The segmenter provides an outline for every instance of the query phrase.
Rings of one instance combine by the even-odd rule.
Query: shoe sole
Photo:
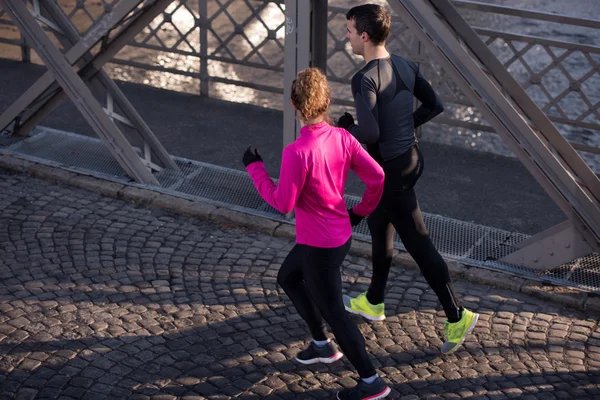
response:
[[[458,350],[458,349],[463,343],[467,335],[471,333],[478,321],[479,315],[480,314],[476,313],[473,321],[467,330],[461,341],[454,348],[448,352],[442,354],[451,354]]]
[[[332,363],[342,358],[344,354],[338,351],[337,353],[332,356],[328,358],[315,358],[307,360],[302,360],[296,357],[295,356],[295,360],[302,364],[307,365],[309,365],[317,363],[323,363],[327,364]]]
[[[391,393],[391,389],[388,387],[386,387],[386,389],[380,393],[376,395],[371,396],[362,398],[361,400],[375,400],[382,399],[386,397]],[[339,391],[336,395],[337,400],[341,400],[339,396]]]
[[[353,314],[362,316],[363,317],[372,321],[382,321],[386,319],[385,315],[377,317],[375,317],[371,315],[361,311],[354,310],[346,306],[345,307],[346,311]]]

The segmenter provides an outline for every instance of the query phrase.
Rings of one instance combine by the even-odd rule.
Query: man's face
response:
[[[356,28],[355,20],[347,20],[347,32],[346,37],[350,42],[353,53],[360,56],[364,56],[364,50],[365,42],[364,38],[367,33],[359,34]]]

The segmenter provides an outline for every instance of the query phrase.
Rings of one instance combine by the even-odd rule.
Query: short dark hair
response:
[[[349,10],[346,15],[347,20],[354,20],[357,31],[360,35],[365,31],[369,36],[371,42],[376,45],[380,44],[385,41],[389,34],[391,25],[391,18],[389,14],[382,6],[375,4],[366,4],[354,7]]]

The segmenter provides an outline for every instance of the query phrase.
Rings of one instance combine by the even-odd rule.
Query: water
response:
[[[183,3],[175,1],[166,11],[171,14],[171,21],[165,22],[158,18],[136,38],[137,42],[162,47],[164,51],[144,49],[128,46],[116,57],[127,62],[169,69],[174,72],[156,71],[116,64],[107,65],[106,70],[113,78],[178,91],[200,94],[201,86],[200,73],[210,76],[210,96],[230,101],[248,103],[282,110],[284,101],[282,94],[234,85],[228,82],[247,82],[270,87],[274,90],[283,91],[283,73],[276,70],[283,68],[283,43],[285,35],[283,4],[258,1],[235,1],[225,10],[221,10],[216,2],[208,1],[206,17],[211,19],[211,28],[206,36],[206,47],[202,47],[202,33],[199,26],[201,4],[196,0]],[[600,55],[577,52],[564,59],[564,70],[556,67],[542,77],[543,89],[534,85],[527,91],[541,107],[568,87],[572,81],[585,77],[580,89],[585,97],[573,94],[564,97],[548,114],[576,118],[584,111],[600,103]],[[600,29],[587,28],[460,9],[461,13],[473,27],[492,27],[496,30],[586,45],[597,45],[600,41]],[[337,83],[335,77],[348,80],[362,64],[362,59],[353,55],[345,41],[345,16],[343,11],[330,15],[328,50],[329,57],[328,66],[333,98],[352,101],[348,82]],[[470,130],[432,123],[423,130],[423,139],[511,156],[511,152],[497,135],[484,131]],[[560,0],[488,0],[494,4],[598,20],[600,16],[599,0],[576,0],[568,2]],[[526,84],[532,72],[538,73],[563,53],[536,46],[523,55],[524,63],[518,60],[508,68],[519,83]],[[59,0],[61,5],[82,32],[104,11],[109,1],[86,2],[86,9],[75,9],[76,0]],[[600,148],[600,131],[567,125],[556,125],[569,140]],[[441,93],[450,98],[458,95],[452,83],[444,80],[443,73],[425,53],[423,71]],[[397,37],[388,42],[390,51],[402,54],[414,51],[416,44],[410,32],[404,31],[402,23],[395,22],[392,31]],[[484,123],[475,108],[448,106],[445,115],[477,123]],[[489,46],[502,62],[514,55],[508,43],[498,40]],[[0,45],[0,57],[20,58],[20,49],[13,46]],[[347,8],[364,2],[356,0],[349,1],[331,0],[329,6]],[[600,157],[585,153],[585,160],[600,173]],[[18,36],[14,28],[0,25],[0,36],[14,38]],[[582,121],[600,124],[600,111],[595,110]],[[198,54],[209,54],[214,59],[209,61],[206,70],[202,70]],[[331,114],[335,116],[352,107],[333,104]],[[271,69],[267,70],[240,65],[230,61],[251,62]],[[237,28],[243,30],[243,35],[230,35]],[[36,55],[32,54],[33,62],[41,63]],[[524,46],[515,43],[517,52]]]

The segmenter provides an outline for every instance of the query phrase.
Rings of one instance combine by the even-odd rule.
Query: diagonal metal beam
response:
[[[113,122],[106,114],[89,89],[73,69],[71,64],[61,52],[57,49],[25,5],[21,0],[0,0],[0,4],[7,12],[23,34],[34,46],[38,54],[52,73],[53,72],[58,83],[73,101],[74,104],[99,137],[104,141],[110,151],[127,174],[141,183],[158,184],[158,182],[133,149],[130,144]],[[94,29],[91,35],[86,35],[85,41],[94,39]]]
[[[179,168],[171,157],[126,97],[114,82],[102,68],[91,80],[97,79],[114,100],[138,132],[156,155],[164,167],[178,170]],[[65,32],[65,36],[73,47],[79,46],[82,41],[79,34],[57,3],[50,1],[46,1],[42,5],[59,27]],[[139,3],[139,0],[128,3],[123,1],[115,8],[115,12],[122,7],[126,7],[125,11],[135,9]],[[92,61],[92,57],[87,51],[83,57],[83,61],[87,63]],[[157,11],[161,12],[165,9],[158,8],[153,10],[153,15]]]
[[[523,114],[527,116],[540,131],[540,132],[552,145],[569,166],[583,182],[597,200],[600,200],[600,181],[588,165],[573,148],[547,116],[537,105],[485,44],[481,40],[477,34],[462,17],[451,3],[447,0],[436,0],[433,4],[446,20],[459,35],[493,76],[499,82],[520,108]],[[571,82],[572,80],[567,71],[563,71]],[[559,63],[559,67],[563,66]]]
[[[573,230],[580,240],[585,240],[592,249],[600,251],[600,206],[591,189],[580,184],[578,175],[550,150],[547,138],[534,130],[513,105],[510,99],[503,94],[503,80],[496,83],[489,78],[483,69],[456,38],[458,33],[443,23],[446,18],[435,14],[431,4],[438,4],[447,0],[389,0],[390,5],[438,60],[449,75],[493,127],[550,196],[570,219],[575,229]],[[474,34],[484,47],[483,42]]]
[[[125,0],[109,14],[104,15],[97,25],[100,29],[93,30],[94,35],[86,35],[87,41],[80,40],[72,47],[67,52],[65,56],[68,62],[73,66],[82,57],[106,34],[113,28],[115,23],[122,21],[140,2],[140,0]],[[40,78],[14,103],[0,116],[0,131],[5,129],[26,109],[28,105],[36,100],[54,84],[55,80],[52,71],[48,71]],[[30,130],[19,129],[21,135],[27,135]],[[46,8],[49,3],[56,5],[53,1],[48,1],[41,4]],[[53,88],[54,92],[58,86]],[[76,29],[71,26],[70,29]],[[68,25],[72,25],[69,21]],[[62,39],[59,35],[59,40]]]
[[[146,11],[135,20],[130,23],[119,32],[110,42],[103,51],[96,54],[92,60],[86,64],[87,65],[78,72],[84,81],[91,79],[102,67],[106,63],[111,59],[131,40],[146,26],[168,6],[174,0],[158,0],[150,6],[146,6]],[[48,100],[45,106],[36,111],[36,115],[32,115],[30,121],[24,123],[21,129],[28,131],[37,125],[37,122],[49,115],[58,105],[62,99],[66,98],[63,92],[60,89],[53,97]]]
[[[139,4],[141,0],[127,0],[122,2],[113,10],[113,14],[106,15],[96,24],[96,28],[86,35],[87,42],[84,41],[58,5],[52,1],[42,2],[42,8],[64,33],[67,38],[61,38],[65,47],[73,46],[66,54],[67,60],[72,64],[80,63],[84,66],[95,60],[88,52],[90,48],[113,28],[115,23],[121,21],[131,13]],[[0,130],[5,129],[17,118],[27,106],[28,99],[32,100],[30,104],[34,102],[44,93],[52,93],[45,103],[15,127],[18,134],[26,135],[56,108],[68,95],[55,83],[52,73],[48,71],[0,117]],[[113,97],[117,104],[150,147],[165,168],[179,169],[171,157],[115,83],[104,70],[98,68],[96,76],[91,75],[90,78],[97,78],[101,84]],[[122,38],[104,50],[105,54],[102,60],[108,60],[118,52],[120,43],[126,43],[166,8],[172,1],[162,0],[150,6],[146,5],[142,11],[119,34]],[[96,65],[104,65],[97,61],[98,54],[96,58]]]

